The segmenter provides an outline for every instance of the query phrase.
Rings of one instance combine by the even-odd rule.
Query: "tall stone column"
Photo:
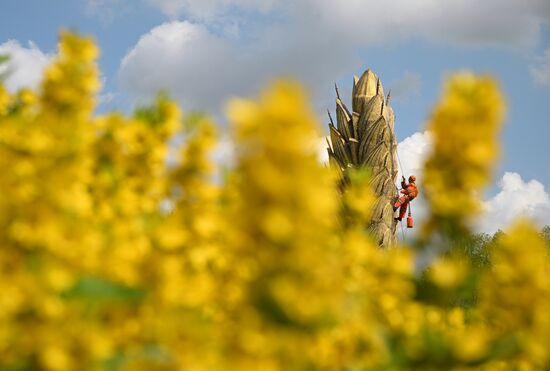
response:
[[[397,195],[395,181],[398,171],[396,156],[397,146],[396,137],[394,131],[394,113],[389,103],[389,95],[385,98],[383,88],[378,76],[369,69],[360,78],[354,77],[352,97],[352,110],[350,111],[342,101],[336,88],[336,127],[331,117],[330,130],[330,141],[328,151],[331,165],[340,168],[343,178],[350,169],[368,168],[372,171],[371,186],[376,198],[368,228],[380,246],[389,247],[396,243],[396,225],[392,205]]]

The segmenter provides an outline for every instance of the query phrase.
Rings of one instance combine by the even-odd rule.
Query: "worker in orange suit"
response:
[[[405,217],[408,205],[412,200],[418,196],[418,189],[416,185],[416,177],[412,174],[408,179],[409,183],[407,184],[403,175],[401,185],[403,189],[399,192],[404,194],[397,200],[393,206],[393,210],[395,211],[399,208],[399,216],[395,220],[401,221]]]

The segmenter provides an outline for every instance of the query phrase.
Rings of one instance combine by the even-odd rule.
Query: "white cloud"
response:
[[[385,44],[410,39],[417,39],[464,45],[494,45],[508,47],[521,47],[531,45],[537,41],[541,24],[550,20],[550,2],[543,0],[489,0],[481,2],[474,0],[453,0],[444,2],[432,0],[399,1],[349,0],[336,1],[330,0],[145,0],[172,17],[183,16],[190,21],[164,23],[144,34],[121,63],[119,74],[122,88],[136,98],[152,97],[159,89],[168,89],[185,107],[218,113],[222,102],[231,95],[252,95],[273,78],[285,75],[299,79],[313,94],[317,108],[332,106],[332,83],[352,71],[361,74],[363,67],[359,53],[373,44]],[[408,72],[396,85],[395,98],[400,99],[400,86],[405,85],[417,91],[421,85],[418,76]],[[123,1],[119,0],[89,0],[94,1]]]
[[[416,175],[419,180],[422,178],[422,174],[424,162],[432,147],[432,135],[428,130],[423,132],[417,132],[398,143],[398,153],[400,162],[399,177],[403,175],[407,177],[411,174]]]
[[[331,137],[327,136],[325,137],[319,138],[314,145],[318,160],[321,164],[326,165],[329,163],[329,158],[327,148],[328,148],[327,141],[328,139],[330,142],[330,138]]]
[[[5,71],[8,72],[5,82],[5,86],[12,92],[16,91],[24,87],[36,89],[40,83],[44,68],[51,62],[52,55],[42,52],[34,43],[29,42],[27,47],[22,46],[18,41],[10,40],[0,45],[0,55],[7,55],[10,57],[9,61],[0,67],[0,73]]]
[[[408,71],[406,71],[401,78],[395,81],[390,82],[389,87],[390,92],[391,90],[391,101],[407,101],[419,95],[421,90],[422,82],[421,78],[419,74]]]
[[[531,218],[539,225],[550,225],[550,196],[545,189],[543,184],[536,180],[524,181],[518,173],[512,172],[506,172],[498,184],[500,190],[495,196],[484,202],[484,206],[485,212],[481,219],[481,223],[479,227],[481,231],[492,233],[499,229],[504,229],[512,223],[515,219],[522,217],[527,217]]]
[[[156,7],[169,16],[174,17],[184,14],[192,19],[218,21],[231,11],[234,15],[244,11],[274,12],[287,17],[292,25],[296,25],[304,31],[311,30],[316,32],[321,40],[327,33],[339,33],[342,40],[352,39],[358,42],[382,42],[409,37],[420,37],[438,41],[447,41],[471,44],[487,44],[523,45],[532,43],[537,36],[541,22],[550,20],[550,6],[548,0],[486,0],[481,2],[476,0],[451,0],[447,1],[425,0],[406,1],[390,0],[382,2],[374,0],[244,0],[145,0],[150,4]]]
[[[238,66],[237,55],[232,51],[231,46],[228,42],[212,34],[203,26],[185,22],[170,22],[154,28],[148,33],[142,36],[135,47],[124,57],[120,67],[119,77],[123,89],[127,91],[139,100],[149,99],[160,90],[168,90],[170,94],[179,99],[184,108],[203,109],[219,108],[220,101],[229,94],[228,87],[236,83],[234,71]]]
[[[242,45],[210,32],[205,26],[188,22],[178,22],[174,21],[160,25],[141,37],[135,47],[124,57],[119,70],[119,79],[122,89],[138,100],[149,99],[160,90],[168,90],[172,96],[178,99],[185,109],[197,109],[217,113],[221,111],[222,103],[230,96],[248,96],[257,94],[260,88],[278,76],[291,76],[298,79],[314,92],[321,92],[326,99],[318,102],[326,107],[331,97],[332,76],[339,76],[349,69],[349,64],[354,58],[347,58],[341,63],[334,62],[341,59],[317,45],[303,45],[298,36],[291,42],[279,42],[280,38],[270,34],[271,41],[264,41],[260,44]]]
[[[150,4],[158,8],[168,16],[174,18],[183,14],[193,19],[208,20],[221,16],[225,13],[234,9],[246,10],[253,11],[266,12],[272,8],[276,2],[275,0],[145,0]]]
[[[452,0],[448,1],[426,0],[405,1],[391,0],[382,2],[373,0],[344,0],[337,2],[330,0],[303,0],[294,3],[300,18],[309,20],[308,25],[318,25],[318,29],[326,29],[341,32],[343,36],[356,38],[358,41],[385,42],[398,39],[417,37],[430,40],[466,44],[526,45],[532,43],[537,37],[541,22],[550,20],[550,3],[545,0],[487,0],[482,2],[475,0]]]
[[[112,92],[103,92],[99,94],[98,99],[98,105],[105,105],[111,103],[116,98],[117,94]]]
[[[87,0],[86,3],[85,11],[87,15],[91,15],[98,16],[101,21],[105,24],[111,23],[114,19],[116,14],[117,8],[121,3],[121,0]]]
[[[401,176],[407,177],[414,174],[417,178],[417,182],[419,191],[419,195],[411,204],[411,208],[415,221],[416,226],[427,217],[428,210],[422,183],[424,162],[431,151],[432,145],[432,136],[430,132],[426,131],[422,132],[417,132],[398,143],[398,154],[400,162],[397,180],[398,186],[400,186]]]
[[[407,179],[409,175],[415,175],[417,178],[417,182],[420,191],[419,195],[412,203],[412,208],[416,225],[426,218],[428,210],[422,187],[423,168],[424,162],[432,147],[432,136],[430,132],[426,131],[424,132],[417,132],[398,143],[398,153],[400,160],[399,170],[396,181],[396,186],[400,187],[401,177],[403,173]],[[326,139],[323,137],[318,140],[317,145],[318,158],[321,163],[327,163],[328,159]],[[401,239],[401,231],[399,235]]]
[[[232,168],[235,164],[235,148],[234,144],[231,139],[228,135],[222,135],[216,146],[213,151],[211,156],[211,160],[215,163],[218,168]]]
[[[494,196],[483,202],[484,212],[479,216],[475,225],[478,232],[493,233],[499,229],[503,230],[514,221],[522,217],[529,217],[533,219],[541,226],[550,224],[550,195],[545,189],[542,183],[536,180],[524,181],[518,173],[506,172],[498,183],[500,191]],[[411,174],[416,175],[420,192],[419,196],[411,204],[416,226],[420,225],[428,215],[428,206],[423,193],[423,170],[424,162],[432,149],[432,137],[429,131],[415,133],[406,138],[398,144],[398,152],[407,177]],[[212,160],[219,166],[233,166],[235,156],[233,143],[228,137],[224,135],[212,155]],[[326,140],[324,136],[312,144],[312,149],[318,153],[320,163],[326,164],[328,160],[326,152]],[[407,232],[408,237],[414,236],[418,228]],[[397,180],[398,184],[401,176],[401,168]]]
[[[547,49],[542,57],[538,58],[538,62],[530,67],[530,71],[533,78],[536,82],[542,85],[550,86],[550,48]]]
[[[542,183],[536,180],[525,181],[517,172],[506,172],[498,183],[499,192],[483,202],[484,211],[475,224],[478,232],[494,233],[498,228],[503,230],[518,218],[527,217],[534,219],[539,226],[550,225],[550,196]],[[398,151],[406,176],[413,173],[417,176],[420,193],[419,197],[412,202],[412,209],[417,225],[427,217],[428,207],[424,196],[422,184],[424,161],[431,151],[432,137],[428,131],[422,133],[418,132],[406,138],[398,144]],[[397,177],[401,178],[401,170]]]
[[[97,97],[97,104],[98,106],[103,108],[110,107],[112,103],[116,100],[119,95],[118,93],[106,90],[107,82],[107,76],[106,76],[102,74],[100,77],[101,85],[101,89],[98,94]]]

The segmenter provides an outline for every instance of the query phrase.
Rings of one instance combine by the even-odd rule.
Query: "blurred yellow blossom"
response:
[[[432,264],[430,267],[429,276],[434,283],[444,288],[453,288],[460,284],[465,277],[467,272],[467,266],[465,266],[464,262],[457,259],[440,259]]]
[[[96,62],[98,51],[90,39],[63,32],[58,55],[46,71],[41,90],[10,93],[0,84],[0,359],[0,369],[11,370],[445,370],[546,370],[550,363],[550,286],[548,246],[527,222],[517,224],[491,244],[489,267],[474,270],[446,238],[433,238],[430,243],[445,253],[421,264],[422,257],[406,244],[384,251],[371,241],[366,224],[373,205],[369,171],[350,172],[350,185],[341,196],[337,175],[319,163],[310,143],[319,136],[317,122],[302,88],[291,82],[276,82],[256,100],[233,100],[227,108],[236,155],[235,165],[220,175],[209,157],[219,138],[215,125],[205,116],[183,116],[175,103],[161,94],[152,105],[138,109],[129,117],[119,113],[92,116],[99,84]],[[487,183],[498,149],[496,137],[504,109],[498,88],[490,78],[464,74],[451,78],[429,124],[435,136],[435,150],[426,165],[426,188],[431,216],[426,228],[427,237],[455,237],[469,234],[468,223],[478,204],[476,193]],[[175,156],[169,144],[184,138]]]
[[[504,112],[503,99],[495,81],[489,77],[479,77],[469,73],[463,73],[453,77],[446,83],[442,99],[432,114],[428,128],[434,135],[434,147],[432,153],[427,159],[425,169],[425,194],[431,208],[431,217],[425,233],[438,229],[445,233],[464,233],[469,217],[475,214],[479,207],[479,202],[475,193],[489,181],[492,167],[495,162],[499,150],[496,136],[502,123]]]

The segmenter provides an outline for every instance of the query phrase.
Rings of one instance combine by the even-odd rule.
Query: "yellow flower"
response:
[[[460,336],[456,336],[453,346],[455,355],[460,359],[464,361],[472,361],[483,358],[482,357],[487,354],[489,337],[485,330],[481,328],[473,328],[471,327],[466,330],[459,332]]]
[[[0,81],[0,116],[5,114],[9,105],[11,101],[11,98],[9,93]]]
[[[433,151],[426,161],[424,175],[424,192],[431,208],[431,215],[425,233],[430,234],[434,229],[446,233],[464,232],[470,217],[479,210],[479,203],[475,193],[489,181],[492,167],[496,159],[498,151],[496,136],[502,123],[504,111],[504,103],[495,81],[488,77],[478,77],[472,74],[464,73],[451,78],[446,84],[443,98],[433,112],[428,127],[434,138],[434,146]]]
[[[432,264],[429,269],[429,276],[434,283],[439,286],[446,289],[453,288],[461,284],[467,273],[467,268],[463,262],[455,258],[453,259],[441,259]]]
[[[49,370],[62,371],[67,370],[71,370],[73,366],[72,361],[69,355],[62,348],[55,346],[47,346],[42,350],[41,355],[41,360],[45,368]]]
[[[383,251],[371,242],[365,223],[372,203],[368,173],[355,173],[345,195],[340,196],[336,174],[319,164],[311,143],[319,134],[316,119],[301,88],[290,82],[275,83],[257,101],[235,100],[228,107],[236,163],[220,176],[209,157],[217,142],[216,126],[206,118],[192,115],[182,126],[179,107],[161,94],[153,105],[141,108],[131,117],[118,113],[92,117],[98,86],[95,47],[90,39],[63,32],[59,55],[46,71],[40,93],[24,90],[13,96],[0,87],[0,369],[33,368],[52,370],[89,370],[113,365],[122,369],[250,370],[321,369],[545,369],[550,361],[550,285],[548,247],[532,227],[521,222],[496,240],[490,252],[491,267],[471,272],[468,265],[453,254],[435,260],[427,272],[418,272],[414,250],[406,245]],[[504,106],[495,83],[487,78],[461,74],[450,81],[429,125],[435,136],[434,152],[426,165],[426,187],[431,217],[427,232],[442,237],[462,237],[478,202],[475,195],[487,181],[499,148],[495,139]],[[461,296],[444,303],[427,289],[434,283],[446,294],[471,288],[475,300],[463,302]],[[177,135],[185,140],[180,149],[171,144]],[[449,238],[433,238],[447,250]]]

